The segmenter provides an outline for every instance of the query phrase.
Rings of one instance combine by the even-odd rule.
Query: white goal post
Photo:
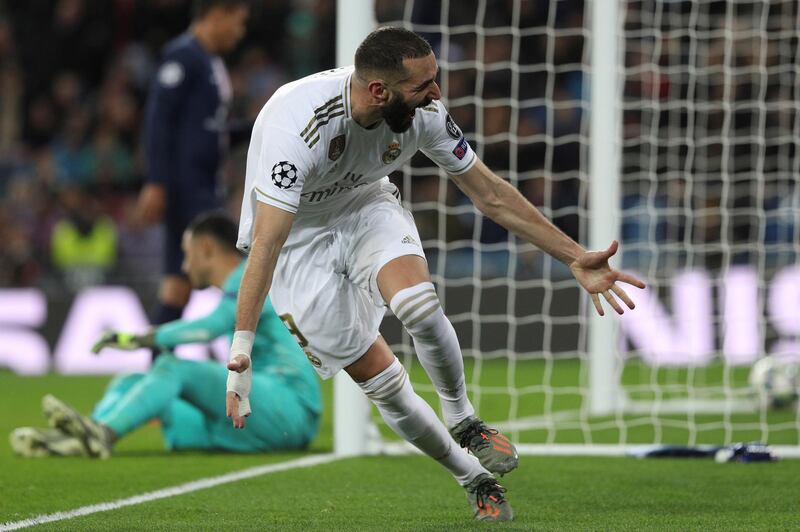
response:
[[[602,249],[619,238],[620,214],[619,210],[620,150],[618,141],[620,128],[620,111],[617,103],[620,99],[618,65],[620,61],[618,41],[621,21],[618,17],[618,6],[616,1],[603,2],[595,1],[590,4],[590,21],[591,35],[589,43],[591,57],[590,122],[590,165],[589,208],[591,215],[591,222],[589,226],[589,249]],[[621,390],[616,386],[617,374],[615,368],[617,357],[616,349],[617,327],[615,321],[592,312],[590,316],[588,347],[589,377],[589,408],[592,415],[610,415],[618,405]],[[620,267],[617,256],[610,263],[615,267]]]
[[[333,420],[334,424],[334,452],[340,456],[362,455],[377,452],[380,446],[379,436],[370,420],[371,405],[361,389],[353,382],[345,371],[339,371],[334,378]],[[375,27],[374,8],[374,0],[337,0],[336,21],[336,57],[337,67],[351,65],[358,45]]]

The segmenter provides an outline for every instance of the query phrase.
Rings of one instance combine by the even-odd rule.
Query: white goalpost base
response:
[[[612,457],[632,457],[633,453],[652,446],[646,445],[589,444],[518,444],[516,448],[521,456],[577,456]],[[384,443],[379,454],[389,456],[398,456],[414,454],[422,454],[418,449],[405,442]],[[800,459],[800,447],[796,446],[776,445],[769,448],[778,459]]]

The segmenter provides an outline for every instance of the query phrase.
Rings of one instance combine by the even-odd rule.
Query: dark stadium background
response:
[[[48,317],[39,331],[53,348],[77,292],[88,286],[123,285],[135,289],[146,312],[152,312],[158,281],[162,232],[159,226],[137,227],[131,214],[143,179],[142,124],[144,102],[162,44],[186,29],[191,15],[191,0],[8,0],[0,4],[0,243],[0,288],[35,287],[45,291]],[[232,143],[223,178],[231,213],[238,216],[249,126],[266,100],[283,83],[335,65],[335,1],[264,0],[254,2],[246,38],[226,59],[235,91],[230,113]],[[580,158],[578,142],[559,142],[554,151],[553,169],[562,176],[551,183],[554,207],[573,212],[554,218],[573,237],[579,232],[574,207],[579,201],[577,172]],[[561,70],[554,83],[558,98],[576,99],[581,97],[583,38],[560,39],[555,61],[572,66]],[[58,225],[72,224],[87,232],[102,227],[111,251],[88,264],[84,256],[78,265],[68,246],[58,241]],[[473,299],[473,286],[455,286],[447,289],[448,313],[469,312]],[[576,29],[582,25],[583,1],[560,2],[557,26]],[[450,73],[450,98],[473,92],[476,71],[468,69]],[[499,142],[485,145],[483,159],[501,172],[508,168],[509,143]],[[447,216],[447,240],[472,239],[473,217]],[[517,316],[541,312],[544,289],[534,288],[519,294]],[[438,175],[414,177],[414,202],[436,200]],[[565,137],[578,132],[581,109],[554,114],[556,135]],[[504,96],[510,83],[506,70],[486,74],[483,98]],[[535,170],[544,164],[544,144],[534,143],[519,150],[519,165]],[[480,334],[482,350],[502,349],[506,340],[505,325],[490,325]],[[481,312],[504,313],[508,288],[487,288]],[[569,285],[549,310],[557,315],[575,315],[578,291]],[[529,2],[523,15],[524,26],[548,24],[547,2]],[[448,277],[471,276],[472,255],[448,254]],[[416,2],[412,19],[423,24],[438,21],[440,2]],[[575,351],[577,338],[574,324],[554,333],[553,351]],[[379,21],[401,20],[404,2],[376,1],[376,16]],[[451,7],[450,24],[473,21],[479,4],[471,0]],[[423,209],[415,212],[423,239],[436,238],[437,214]],[[521,116],[521,133],[542,130],[547,114],[543,107]],[[522,60],[532,64],[545,62],[543,41],[526,39]],[[486,135],[507,121],[508,107],[485,108]],[[498,243],[508,239],[505,231],[487,219],[481,229],[481,243]],[[475,131],[475,108],[468,106],[450,110],[465,132]],[[512,3],[498,2],[486,16],[487,24],[508,24]],[[484,257],[484,275],[494,276],[508,265],[507,253]],[[505,40],[489,38],[485,49],[486,59],[502,60],[507,52]],[[525,79],[522,97],[544,96],[544,77]],[[519,350],[540,350],[541,331],[520,334]],[[533,179],[521,188],[531,200],[541,206],[542,192]],[[453,45],[474,54],[475,38],[466,35],[453,37]],[[455,323],[469,350],[472,324]],[[389,319],[385,332],[391,341],[399,338],[399,324]],[[453,188],[448,194],[448,205],[464,203],[464,197]],[[517,275],[531,279],[541,272],[522,268]],[[436,249],[428,252],[435,272]],[[427,35],[436,48],[438,35]]]

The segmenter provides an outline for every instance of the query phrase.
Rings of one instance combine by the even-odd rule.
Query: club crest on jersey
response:
[[[288,189],[292,187],[297,180],[298,174],[296,166],[288,161],[280,161],[273,166],[271,175],[273,184],[277,187],[283,189]]]
[[[382,160],[384,164],[390,164],[398,158],[402,151],[398,142],[392,142],[388,147],[386,151],[382,155]]]
[[[461,138],[462,134],[460,128],[456,125],[454,121],[448,113],[446,119],[446,128],[448,135],[457,140]]]
[[[328,158],[332,161],[336,161],[343,153],[345,149],[346,145],[346,138],[344,134],[343,134],[336,137],[330,141],[328,153]]]

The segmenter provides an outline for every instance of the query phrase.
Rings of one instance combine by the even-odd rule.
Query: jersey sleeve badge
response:
[[[176,61],[168,61],[161,66],[157,74],[159,83],[166,88],[173,88],[179,85],[185,77],[183,65]]]
[[[289,189],[294,185],[298,178],[298,174],[296,166],[292,163],[287,161],[280,161],[273,166],[271,175],[273,184],[280,189]]]
[[[467,153],[468,149],[468,144],[465,138],[461,137],[460,141],[453,150],[452,152],[460,161],[464,158]]]

